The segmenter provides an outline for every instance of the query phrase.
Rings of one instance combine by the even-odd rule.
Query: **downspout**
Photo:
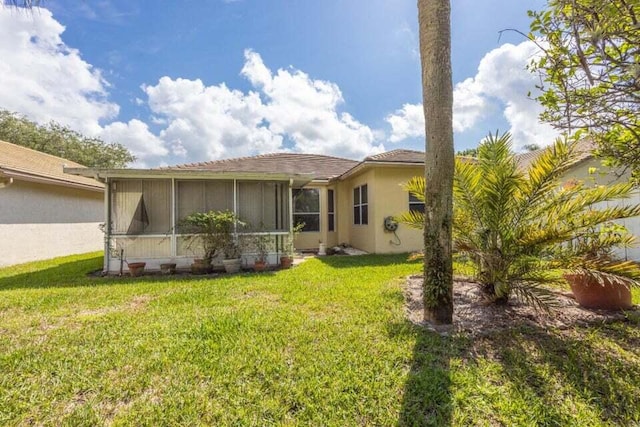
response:
[[[105,200],[104,207],[105,205],[105,218],[104,231],[105,237],[103,271],[109,273],[110,258],[111,252],[111,184],[108,178],[105,178],[105,190],[104,194]]]

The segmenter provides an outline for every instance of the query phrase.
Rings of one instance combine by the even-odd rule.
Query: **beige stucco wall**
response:
[[[373,199],[376,189],[375,173],[371,168],[339,182],[337,189],[338,198],[337,209],[338,239],[339,243],[347,243],[356,248],[369,252],[375,252],[375,225],[374,221],[376,209],[376,204]],[[353,225],[353,189],[367,183],[368,203],[368,225]]]
[[[294,242],[295,248],[299,250],[317,250],[321,241],[328,247],[334,246],[338,244],[338,225],[337,221],[338,217],[338,202],[340,198],[336,184],[320,183],[312,183],[305,186],[305,188],[314,188],[319,190],[320,204],[320,232],[302,232],[297,235]],[[334,206],[336,220],[333,233],[328,231],[328,189],[334,190],[335,205]]]
[[[373,195],[373,202],[376,207],[374,216],[369,218],[375,233],[375,253],[398,253],[416,251],[422,249],[423,244],[421,231],[410,228],[403,224],[399,224],[396,234],[386,231],[383,226],[384,218],[388,216],[396,216],[409,210],[409,193],[401,186],[415,176],[422,176],[425,170],[421,167],[376,167],[375,172],[376,191]]]
[[[0,190],[0,267],[30,261],[99,250],[103,249],[104,235],[99,228],[99,223],[104,222],[103,193],[51,185],[15,180],[13,184]]]

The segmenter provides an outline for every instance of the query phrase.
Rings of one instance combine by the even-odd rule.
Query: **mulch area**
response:
[[[407,277],[406,285],[404,289],[405,299],[405,307],[407,318],[414,324],[437,330],[444,335],[452,333],[460,333],[473,336],[481,336],[520,325],[526,325],[548,329],[568,329],[575,326],[618,321],[626,319],[625,313],[602,310],[595,310],[583,308],[578,305],[571,293],[559,290],[554,292],[558,300],[558,307],[549,312],[536,311],[535,309],[512,298],[506,306],[500,306],[487,302],[478,284],[465,281],[454,281],[454,321],[452,326],[434,328],[429,324],[423,321],[423,310],[422,291],[423,277],[419,275]],[[640,316],[640,310],[635,306],[635,313]]]

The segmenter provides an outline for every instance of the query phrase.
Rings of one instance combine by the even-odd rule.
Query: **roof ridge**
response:
[[[261,158],[272,158],[281,155],[306,156],[309,157],[320,157],[345,161],[359,162],[355,160],[340,157],[313,153],[297,153],[293,152],[279,151],[279,152],[256,154],[258,155],[235,157],[215,160],[211,160],[200,162],[185,163],[172,166],[161,167],[160,169],[171,168],[192,168],[200,166],[205,166],[215,164],[221,164]]]

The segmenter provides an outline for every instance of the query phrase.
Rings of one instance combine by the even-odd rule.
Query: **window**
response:
[[[423,201],[419,200],[416,196],[411,193],[409,193],[409,210],[412,211],[417,212],[424,213],[425,210],[425,206]]]
[[[354,188],[354,225],[368,225],[368,203],[367,184]]]
[[[320,231],[320,214],[319,189],[294,189],[293,193],[294,205],[294,224],[305,223],[301,231],[304,232],[315,232]]]
[[[334,194],[334,190],[328,188],[327,192],[328,204],[327,202],[328,210],[328,231],[330,232],[335,231],[335,207]]]

